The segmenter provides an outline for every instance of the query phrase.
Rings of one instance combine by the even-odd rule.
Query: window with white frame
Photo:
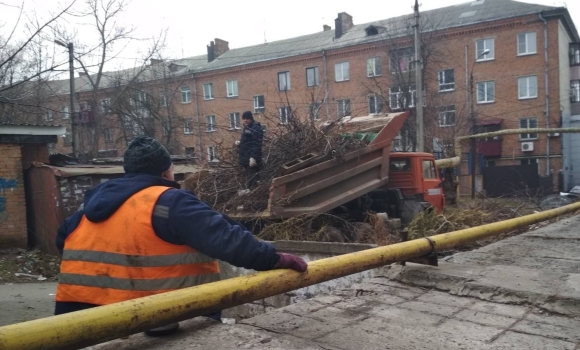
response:
[[[379,76],[382,74],[382,70],[381,61],[380,57],[375,57],[367,59],[367,77],[374,77]]]
[[[415,86],[409,86],[407,90],[403,88],[398,86],[393,87],[389,88],[389,106],[391,110],[396,110],[409,107],[415,107],[416,94],[416,90]]]
[[[207,149],[208,162],[219,162],[217,146],[208,146]]]
[[[216,116],[214,115],[209,115],[207,116],[206,117],[206,132],[211,132],[216,131]]]
[[[257,113],[263,113],[265,110],[265,102],[264,95],[257,95],[259,96],[254,96],[253,99],[254,112]]]
[[[141,91],[138,91],[133,94],[130,99],[130,104],[132,107],[140,109],[141,108],[145,108],[147,104],[147,101],[148,97],[146,93]],[[101,107],[103,106],[101,103]]]
[[[351,114],[350,99],[340,99],[338,100],[337,101],[337,107],[338,117],[341,118],[346,116],[350,116]]]
[[[529,76],[523,77],[518,78],[518,93],[519,99],[537,98],[538,96],[537,76]]]
[[[204,85],[203,83],[204,100],[210,100],[214,99],[213,83],[205,83]]]
[[[447,69],[443,70],[440,70],[438,75],[439,85],[439,90],[440,92],[449,91],[453,91],[455,88],[455,86],[454,69]]]
[[[69,111],[69,106],[62,106],[61,109],[61,118],[64,119],[69,119],[70,116]]]
[[[476,86],[477,88],[477,102],[480,103],[490,103],[495,101],[495,82],[493,81],[486,81],[482,82],[477,82]]]
[[[183,86],[185,87],[181,87],[181,97],[182,103],[190,103],[191,101],[191,91],[189,86]]]
[[[487,39],[481,39],[476,41],[476,61],[482,61],[493,60],[495,57],[494,39],[493,38],[489,38]],[[483,53],[487,50],[489,50],[489,52],[485,54]]]
[[[369,95],[368,98],[369,110],[369,114],[377,114],[382,112],[382,108],[383,106],[381,97],[377,95]]]
[[[232,112],[234,113],[229,113],[229,128],[230,130],[239,129],[241,128],[241,124],[240,113],[238,112]]]
[[[343,62],[335,64],[335,80],[336,82],[347,81],[350,79],[349,66],[349,62]]]
[[[109,98],[104,98],[106,99],[102,99],[100,102],[101,113],[106,114],[110,112],[111,106],[111,99]]]
[[[414,48],[405,48],[402,49],[390,51],[390,66],[392,74],[402,73],[414,70]]]
[[[537,118],[522,118],[524,119],[520,119],[520,129],[530,129],[537,128]],[[525,134],[520,134],[520,140],[531,140],[539,138],[537,133],[523,133]]]
[[[183,131],[184,129],[184,134],[188,135],[193,133],[193,120],[190,118],[184,120],[184,126]]]
[[[166,95],[164,94],[160,94],[159,101],[160,99],[160,106],[163,107],[167,107],[168,104],[168,100]]]
[[[106,128],[104,131],[104,141],[107,143],[112,143],[113,141],[113,129],[111,128]]]
[[[522,33],[518,35],[518,55],[524,55],[533,54],[537,53],[536,34],[535,32],[530,32],[528,33]]]
[[[454,126],[455,124],[455,115],[456,117],[455,105],[447,105],[449,106],[444,106],[440,108],[439,115],[439,126],[442,127],[447,127]]]
[[[45,115],[45,120],[48,121],[53,121],[53,111],[49,109],[47,109]]]
[[[580,65],[580,43],[575,43],[570,45],[569,49],[570,53],[570,64],[571,66]]]
[[[67,147],[72,145],[72,134],[69,127],[67,127],[65,132],[64,139],[64,145],[67,146]]]
[[[291,118],[291,107],[287,106],[283,106],[278,108],[279,109],[279,113],[280,123],[283,124],[287,124],[290,122]]]
[[[307,87],[314,87],[319,85],[319,74],[318,67],[310,67],[306,69]]]
[[[284,72],[279,72],[278,75],[278,85],[279,91],[286,91],[290,90],[291,87],[290,82],[290,72],[286,71]]]
[[[320,112],[321,106],[322,106],[320,102],[315,102],[308,105],[308,110],[309,118],[312,120],[319,120],[320,118]]]
[[[226,83],[227,97],[237,97],[238,95],[238,81],[236,80],[227,80]]]
[[[572,81],[571,82],[571,89],[570,94],[571,98],[571,102],[574,103],[580,102],[580,80],[574,80]]]

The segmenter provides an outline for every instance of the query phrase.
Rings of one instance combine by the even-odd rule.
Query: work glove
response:
[[[240,144],[240,140],[236,140],[235,143],[236,146],[239,146]]]
[[[249,165],[250,167],[254,167],[257,166],[257,162],[255,158],[251,157],[249,160]]]
[[[307,269],[307,263],[301,258],[297,256],[291,254],[285,253],[278,253],[279,259],[274,268],[277,269],[289,268],[299,272],[305,272]]]

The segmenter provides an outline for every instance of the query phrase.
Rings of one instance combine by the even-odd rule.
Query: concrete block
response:
[[[464,307],[472,304],[476,302],[477,299],[460,297],[451,295],[447,293],[438,291],[430,291],[422,295],[416,300],[432,303],[460,307]]]
[[[477,301],[473,304],[468,306],[468,309],[476,311],[484,312],[490,314],[498,315],[515,318],[519,318],[523,317],[528,310],[528,308],[524,306],[501,304],[494,303],[483,301]]]
[[[539,336],[508,331],[492,343],[490,349],[510,349],[533,350],[573,350],[577,347],[575,343],[555,339],[551,339]]]
[[[432,303],[428,303],[420,301],[415,300],[413,301],[409,301],[397,306],[399,307],[419,311],[432,314],[444,316],[448,317],[461,310],[462,308],[445,305]]]
[[[580,328],[571,323],[566,326],[549,324],[541,322],[535,322],[527,320],[522,320],[515,325],[511,330],[531,334],[540,335],[544,337],[553,338],[572,342],[576,342],[580,341]]]
[[[452,317],[459,320],[463,320],[483,325],[501,328],[506,328],[508,327],[517,321],[517,319],[509,317],[472,310],[467,309],[461,311]]]

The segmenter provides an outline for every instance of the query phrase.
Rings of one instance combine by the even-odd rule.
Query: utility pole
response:
[[[68,48],[69,56],[69,64],[70,86],[70,109],[69,116],[71,123],[71,135],[72,143],[71,141],[72,154],[75,159],[77,157],[76,146],[76,131],[75,98],[74,70],[74,62],[73,49],[74,47],[72,42],[69,42],[66,46],[62,41],[56,40],[53,41],[58,45]]]
[[[424,143],[424,133],[423,110],[423,99],[422,76],[422,71],[421,48],[419,28],[419,7],[418,0],[415,0],[414,10],[415,22],[414,28],[415,38],[415,71],[416,101],[415,101],[417,124],[416,138],[417,152],[425,152]]]

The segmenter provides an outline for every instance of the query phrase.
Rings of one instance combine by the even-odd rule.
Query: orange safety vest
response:
[[[65,241],[56,296],[56,302],[77,302],[104,305],[212,282],[219,280],[219,267],[217,261],[185,245],[176,245],[165,242],[155,234],[152,224],[153,211],[158,198],[169,187],[153,186],[132,195],[107,221],[93,223],[83,216],[79,225],[68,237]]]

